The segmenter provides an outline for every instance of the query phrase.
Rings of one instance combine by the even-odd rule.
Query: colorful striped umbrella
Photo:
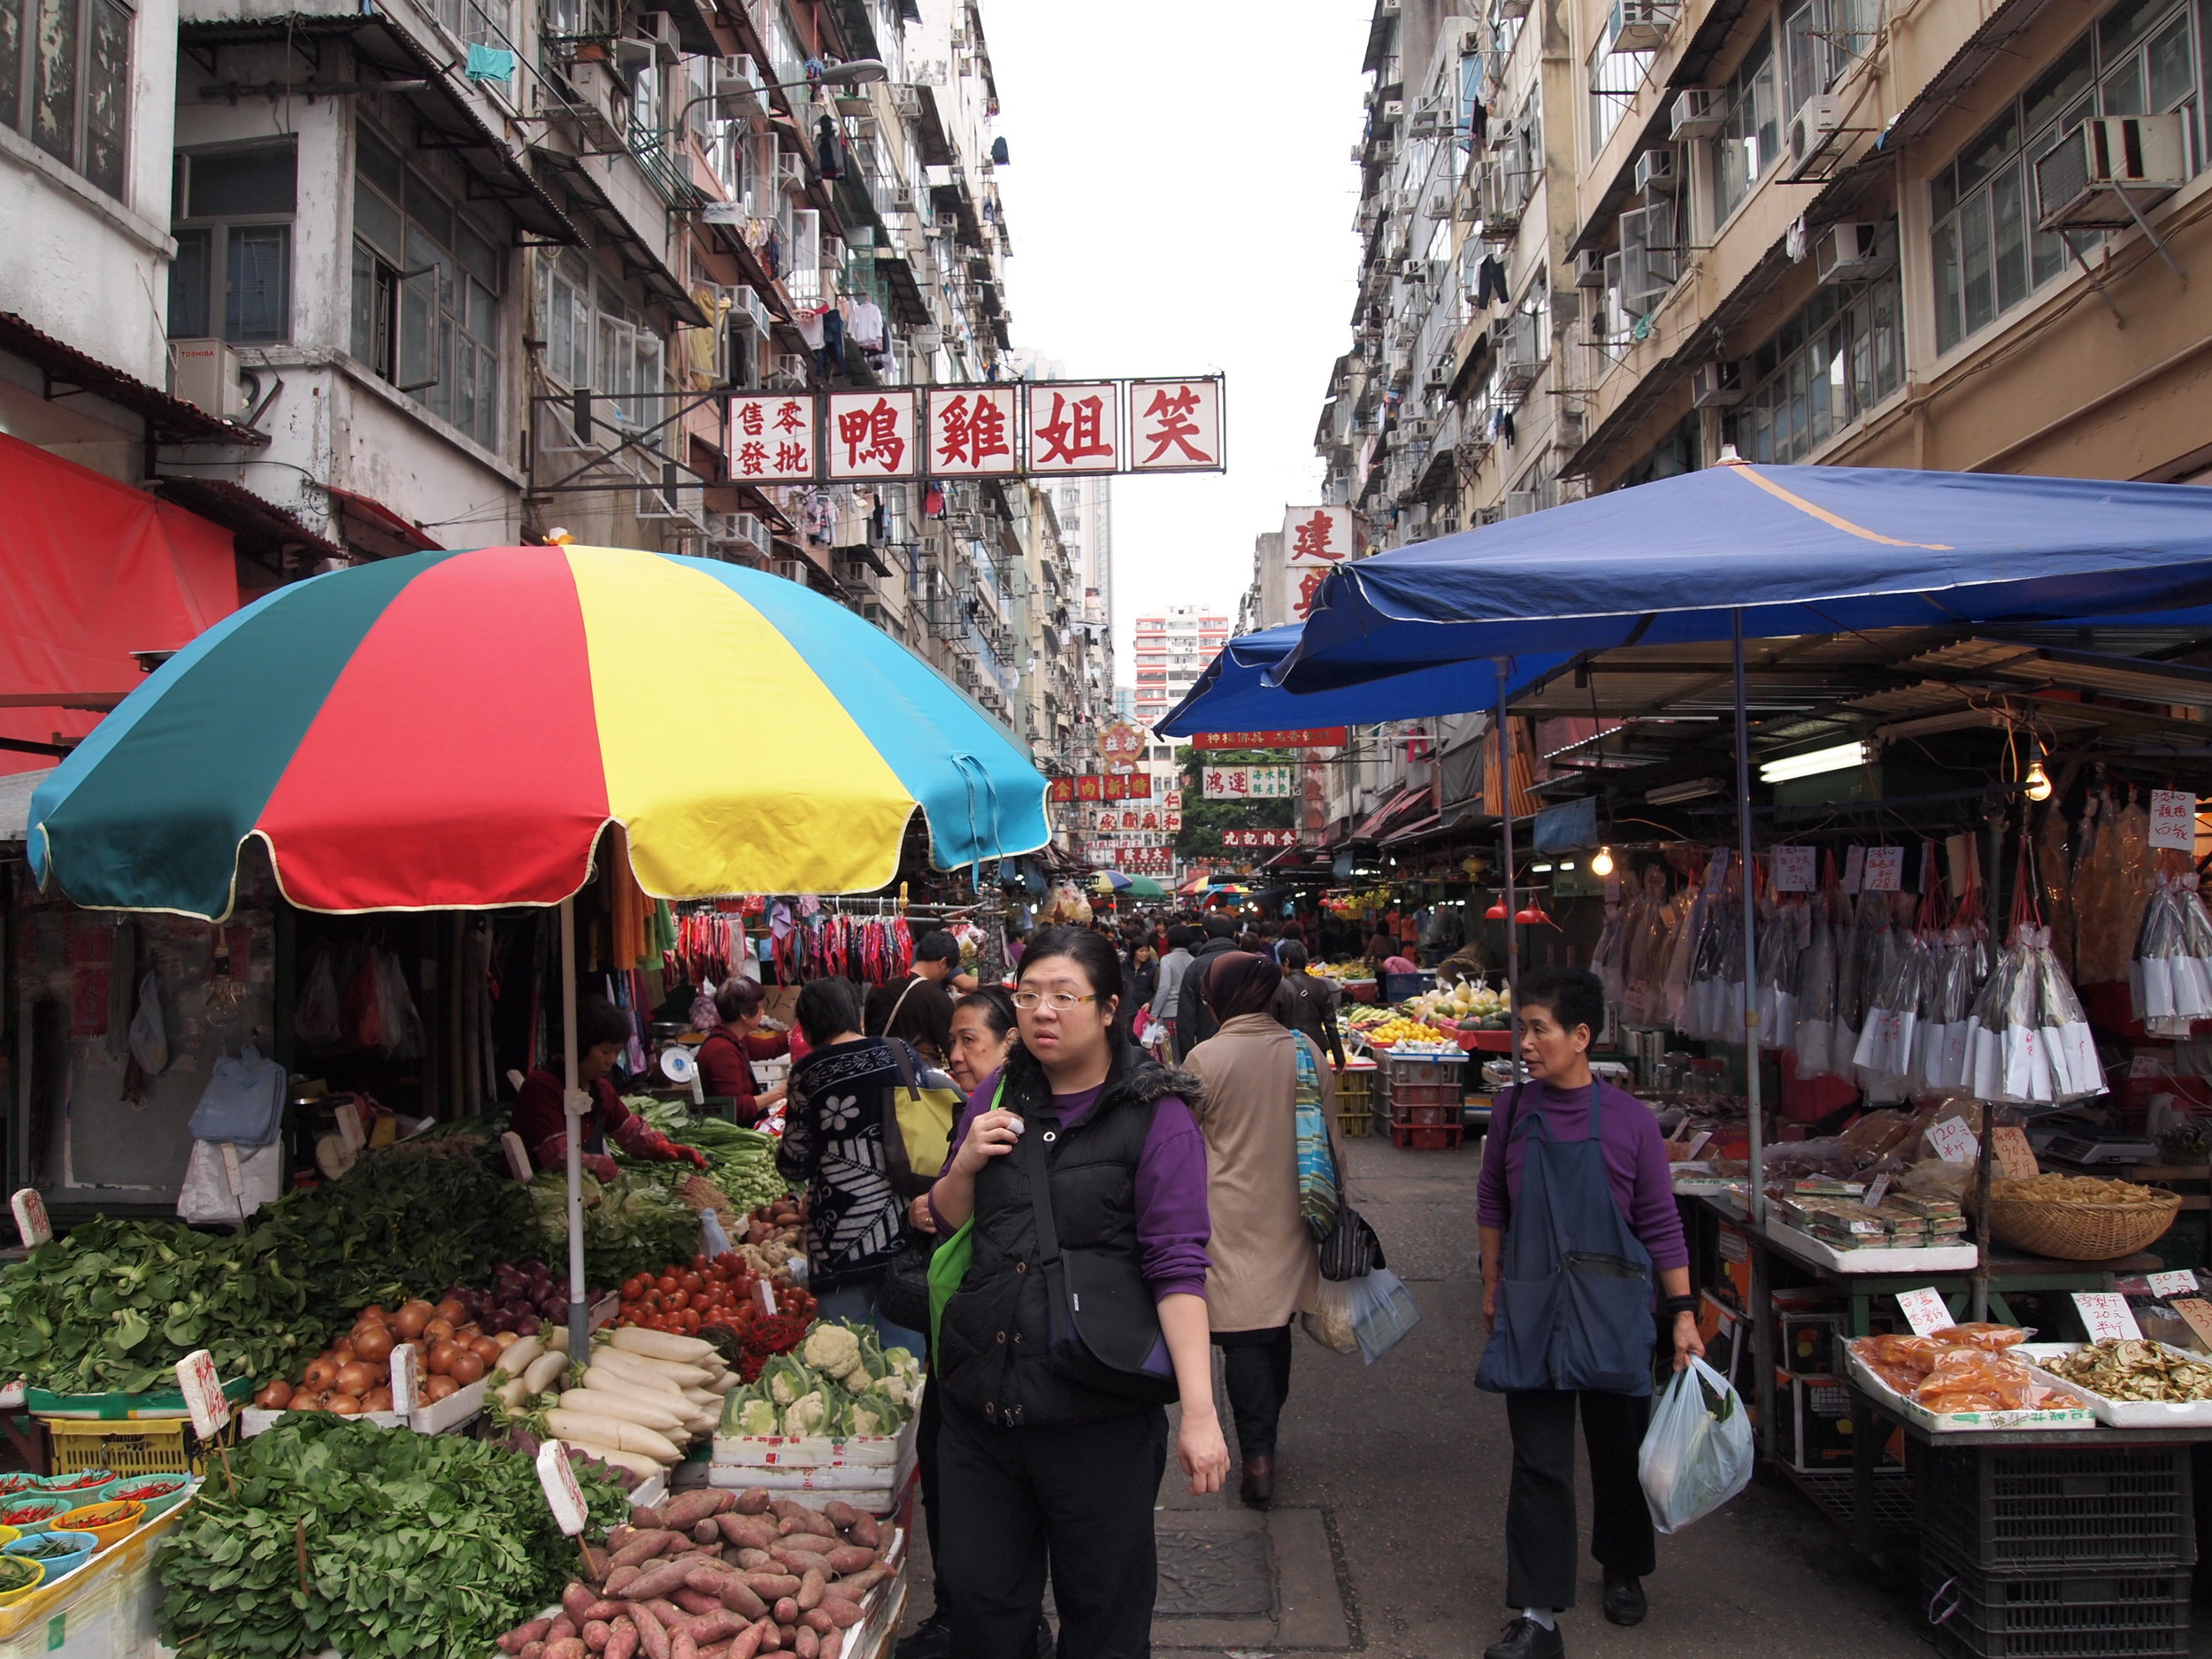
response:
[[[604,826],[624,825],[633,870],[644,891],[667,899],[762,891],[869,891],[894,879],[908,822],[921,809],[939,869],[1033,850],[1048,841],[1044,781],[1009,737],[906,648],[841,606],[790,581],[732,565],[629,550],[565,545],[427,553],[341,571],[280,589],[193,641],[102,723],[34,795],[28,849],[39,882],[84,906],[226,916],[243,841],[263,839],[287,899],[303,909],[339,912],[556,904],[580,888]]]
[[[1167,889],[1150,878],[1142,876],[1133,877],[1117,870],[1106,870],[1096,873],[1094,881],[1094,891],[1135,898],[1159,898],[1167,896]]]

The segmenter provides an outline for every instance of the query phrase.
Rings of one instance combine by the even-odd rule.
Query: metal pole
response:
[[[569,1329],[572,1359],[581,1360],[588,1356],[588,1310],[586,1298],[581,1149],[583,1120],[591,1099],[580,1087],[577,1009],[578,1000],[573,896],[563,900],[559,909],[559,936],[565,1087],[568,1273],[570,1286]]]
[[[1732,611],[1732,667],[1733,690],[1745,973],[1743,1009],[1750,1189],[1747,1239],[1753,1305],[1746,1310],[1751,1321],[1759,1438],[1763,1449],[1772,1447],[1776,1409],[1773,1322],[1768,1299],[1763,1229],[1763,1131],[1757,1021],[1755,892],[1747,709],[1742,613],[1740,608]]]
[[[1515,919],[1517,907],[1515,887],[1510,780],[1510,739],[1507,704],[1507,659],[1497,659],[1496,724],[1503,872],[1502,894],[1507,961],[1507,975],[1512,1017],[1517,1020],[1519,1008],[1517,925]],[[1510,1049],[1511,1071],[1516,1081],[1521,1081],[1522,1064],[1517,1038]]]

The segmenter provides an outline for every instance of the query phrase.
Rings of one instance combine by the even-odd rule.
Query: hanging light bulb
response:
[[[1615,862],[1609,846],[1601,846],[1598,852],[1590,860],[1589,870],[1592,874],[1601,879],[1610,877],[1615,871]]]
[[[2024,793],[2031,802],[2040,803],[2047,801],[2054,792],[2054,786],[2041,760],[2038,759],[2031,764],[2024,779]]]

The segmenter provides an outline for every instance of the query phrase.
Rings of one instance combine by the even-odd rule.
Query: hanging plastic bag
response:
[[[385,1041],[380,1018],[380,995],[375,950],[365,951],[357,965],[347,979],[342,999],[342,1041],[351,1049],[380,1048]]]
[[[371,953],[375,972],[383,1052],[395,1058],[408,1059],[419,1057],[424,1050],[422,1025],[396,955],[378,949]]]
[[[282,1195],[288,1169],[286,1150],[280,1140],[262,1148],[237,1148],[242,1192],[232,1193],[220,1145],[196,1139],[179,1194],[177,1214],[190,1225],[242,1225],[243,1220]]]
[[[129,1042],[132,1056],[146,1077],[158,1076],[168,1065],[170,1055],[162,1009],[157,973],[149,971],[140,982],[137,1008],[129,1027]]]
[[[1639,1476],[1655,1527],[1663,1533],[1673,1533],[1719,1508],[1747,1486],[1755,1459],[1753,1438],[1742,1402],[1727,1380],[1699,1357],[1693,1355],[1684,1369],[1677,1372],[1657,1402],[1638,1455]]]
[[[1402,1340],[1423,1317],[1404,1284],[1388,1268],[1378,1267],[1363,1277],[1340,1282],[1350,1296],[1352,1329],[1363,1363],[1371,1364]]]
[[[308,980],[296,1014],[296,1037],[303,1049],[335,1048],[342,1041],[342,1034],[341,1001],[328,949],[319,950],[309,972]]]
[[[1359,1280],[1339,1281],[1322,1279],[1318,1285],[1317,1308],[1302,1314],[1300,1322],[1308,1335],[1322,1347],[1336,1353],[1349,1355],[1360,1352],[1359,1341],[1354,1327],[1352,1288]]]

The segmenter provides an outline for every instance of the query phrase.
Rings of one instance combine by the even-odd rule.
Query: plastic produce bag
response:
[[[259,1148],[237,1148],[242,1192],[234,1194],[231,1190],[220,1145],[196,1139],[180,1192],[176,1213],[189,1225],[242,1225],[243,1220],[281,1195],[286,1184],[287,1156],[280,1140]]]
[[[1352,1318],[1352,1290],[1357,1280],[1320,1280],[1316,1308],[1302,1314],[1300,1322],[1306,1333],[1319,1345],[1333,1352],[1348,1355],[1361,1351]]]
[[[1752,1433],[1741,1400],[1725,1379],[1694,1355],[1659,1396],[1639,1453],[1638,1473],[1655,1529],[1666,1534],[1677,1532],[1720,1507],[1748,1485],[1755,1458]]]
[[[1321,1281],[1318,1309],[1301,1317],[1307,1333],[1324,1347],[1340,1353],[1357,1353],[1370,1365],[1397,1344],[1421,1320],[1421,1313],[1402,1282],[1389,1269],[1379,1267],[1364,1275],[1342,1280]]]
[[[309,972],[307,983],[295,1015],[296,1035],[303,1049],[336,1048],[342,1041],[342,1004],[329,952],[326,949],[319,952]]]
[[[2130,967],[2132,1010],[2153,1036],[2186,1037],[2195,1019],[2212,1017],[2212,916],[2207,915],[2193,872],[2172,881],[2162,875],[2145,910]]]
[[[162,1007],[158,976],[150,971],[144,975],[139,987],[137,1009],[129,1026],[129,1045],[132,1055],[142,1072],[149,1077],[158,1076],[167,1066],[170,1056]]]

